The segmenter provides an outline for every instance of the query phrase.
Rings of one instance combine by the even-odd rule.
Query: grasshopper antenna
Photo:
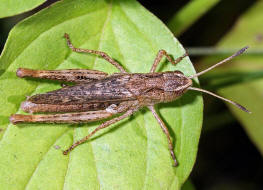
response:
[[[190,90],[191,90],[203,92],[211,95],[218,98],[230,103],[234,105],[240,109],[248,113],[252,113],[244,107],[237,103],[233,101],[220,96],[209,91],[203,89],[192,87],[187,88]]]
[[[197,77],[207,72],[220,65],[228,61],[241,54],[249,48],[248,46],[247,46],[243,48],[239,50],[239,51],[227,58],[212,66],[204,70],[189,77],[187,77],[191,79]]]

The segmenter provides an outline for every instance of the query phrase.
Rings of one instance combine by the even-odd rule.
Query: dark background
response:
[[[242,127],[227,108],[222,101],[209,97],[204,97],[205,106],[204,123],[200,141],[196,164],[191,174],[190,179],[196,189],[207,189],[216,190],[233,189],[231,190],[263,189],[263,165],[262,158],[259,152],[249,139]],[[217,5],[210,10],[182,34],[178,38],[184,47],[213,46],[228,32],[242,14],[254,4],[257,0],[221,0]],[[184,0],[179,1],[171,0],[164,0],[160,1],[154,0],[139,0],[139,2],[158,17],[166,24],[172,16],[186,4],[190,1]],[[9,32],[16,23],[31,15],[54,2],[49,0],[43,5],[27,13],[12,17],[0,19],[0,48],[1,52]],[[226,113],[226,120],[225,124],[214,126],[210,123],[217,122],[215,117],[211,117],[211,111],[215,116],[217,111]],[[196,62],[200,61],[202,57],[191,57],[192,61]]]

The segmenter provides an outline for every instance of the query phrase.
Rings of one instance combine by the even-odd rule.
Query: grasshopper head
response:
[[[164,75],[165,81],[166,81],[164,89],[166,91],[170,91],[175,92],[179,95],[183,94],[191,85],[192,87],[192,80],[184,75],[181,71],[175,71],[171,72],[166,72]]]
[[[237,103],[231,100],[225,98],[206,90],[199,88],[192,87],[192,79],[201,75],[226,62],[243,53],[248,47],[249,46],[246,46],[231,56],[200,72],[188,77],[183,74],[183,73],[179,71],[167,72],[164,73],[164,82],[165,80],[164,91],[168,92],[168,96],[167,100],[171,101],[174,100],[180,96],[188,90],[192,90],[201,92],[209,94],[215,97],[230,103],[234,105],[240,109],[248,113],[252,113],[244,107]],[[170,92],[174,93],[172,94],[174,95],[170,96]]]

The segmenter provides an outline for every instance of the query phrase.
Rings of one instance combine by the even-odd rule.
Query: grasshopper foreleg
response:
[[[64,35],[65,39],[66,37],[68,47],[72,49],[72,51],[76,52],[80,52],[89,53],[101,56],[104,59],[113,65],[120,70],[121,73],[127,73],[123,67],[117,62],[106,53],[101,51],[86,49],[79,48],[75,48],[71,42],[68,34],[66,32]]]
[[[184,57],[188,56],[188,55],[186,52],[183,56],[179,57],[175,60],[172,59],[165,50],[159,50],[159,51],[155,59],[151,69],[150,72],[150,73],[154,73],[158,65],[163,57],[163,56],[167,56],[165,57],[169,60],[168,61],[175,65],[181,61]]]
[[[162,120],[157,113],[154,108],[154,106],[148,106],[149,110],[150,109],[153,114],[155,118],[158,122],[166,136],[168,141],[168,144],[171,156],[174,162],[174,166],[177,166],[178,164],[177,160],[176,160],[173,148],[173,146],[170,136],[168,129],[165,124]]]

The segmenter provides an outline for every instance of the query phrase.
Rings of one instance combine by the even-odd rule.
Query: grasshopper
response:
[[[182,95],[188,90],[193,90],[207,93],[218,98],[226,101],[236,106],[246,112],[250,113],[247,109],[237,103],[200,88],[192,87],[192,79],[199,76],[216,67],[243,53],[248,47],[243,48],[231,56],[205,70],[191,76],[186,76],[180,71],[154,72],[164,55],[168,61],[175,65],[188,55],[186,53],[177,59],[173,60],[165,50],[160,50],[156,57],[149,73],[129,73],[116,61],[104,52],[87,49],[75,48],[71,42],[68,34],[63,35],[66,38],[68,47],[75,52],[84,52],[100,56],[120,70],[120,73],[115,73],[109,76],[107,73],[95,70],[80,69],[58,70],[35,70],[23,68],[19,68],[16,73],[18,77],[29,77],[49,79],[77,83],[72,86],[65,86],[61,89],[41,94],[33,95],[21,104],[21,109],[28,113],[45,112],[64,112],[64,113],[44,115],[29,115],[15,114],[11,115],[10,120],[12,124],[25,123],[80,123],[91,122],[109,118],[119,113],[120,115],[104,122],[88,135],[80,140],[72,144],[63,154],[66,155],[76,147],[89,139],[98,131],[111,125],[131,115],[143,107],[148,107],[159,124],[168,141],[169,150],[175,166],[178,164],[174,153],[173,146],[168,129],[157,113],[154,107],[155,104],[174,101]]]

